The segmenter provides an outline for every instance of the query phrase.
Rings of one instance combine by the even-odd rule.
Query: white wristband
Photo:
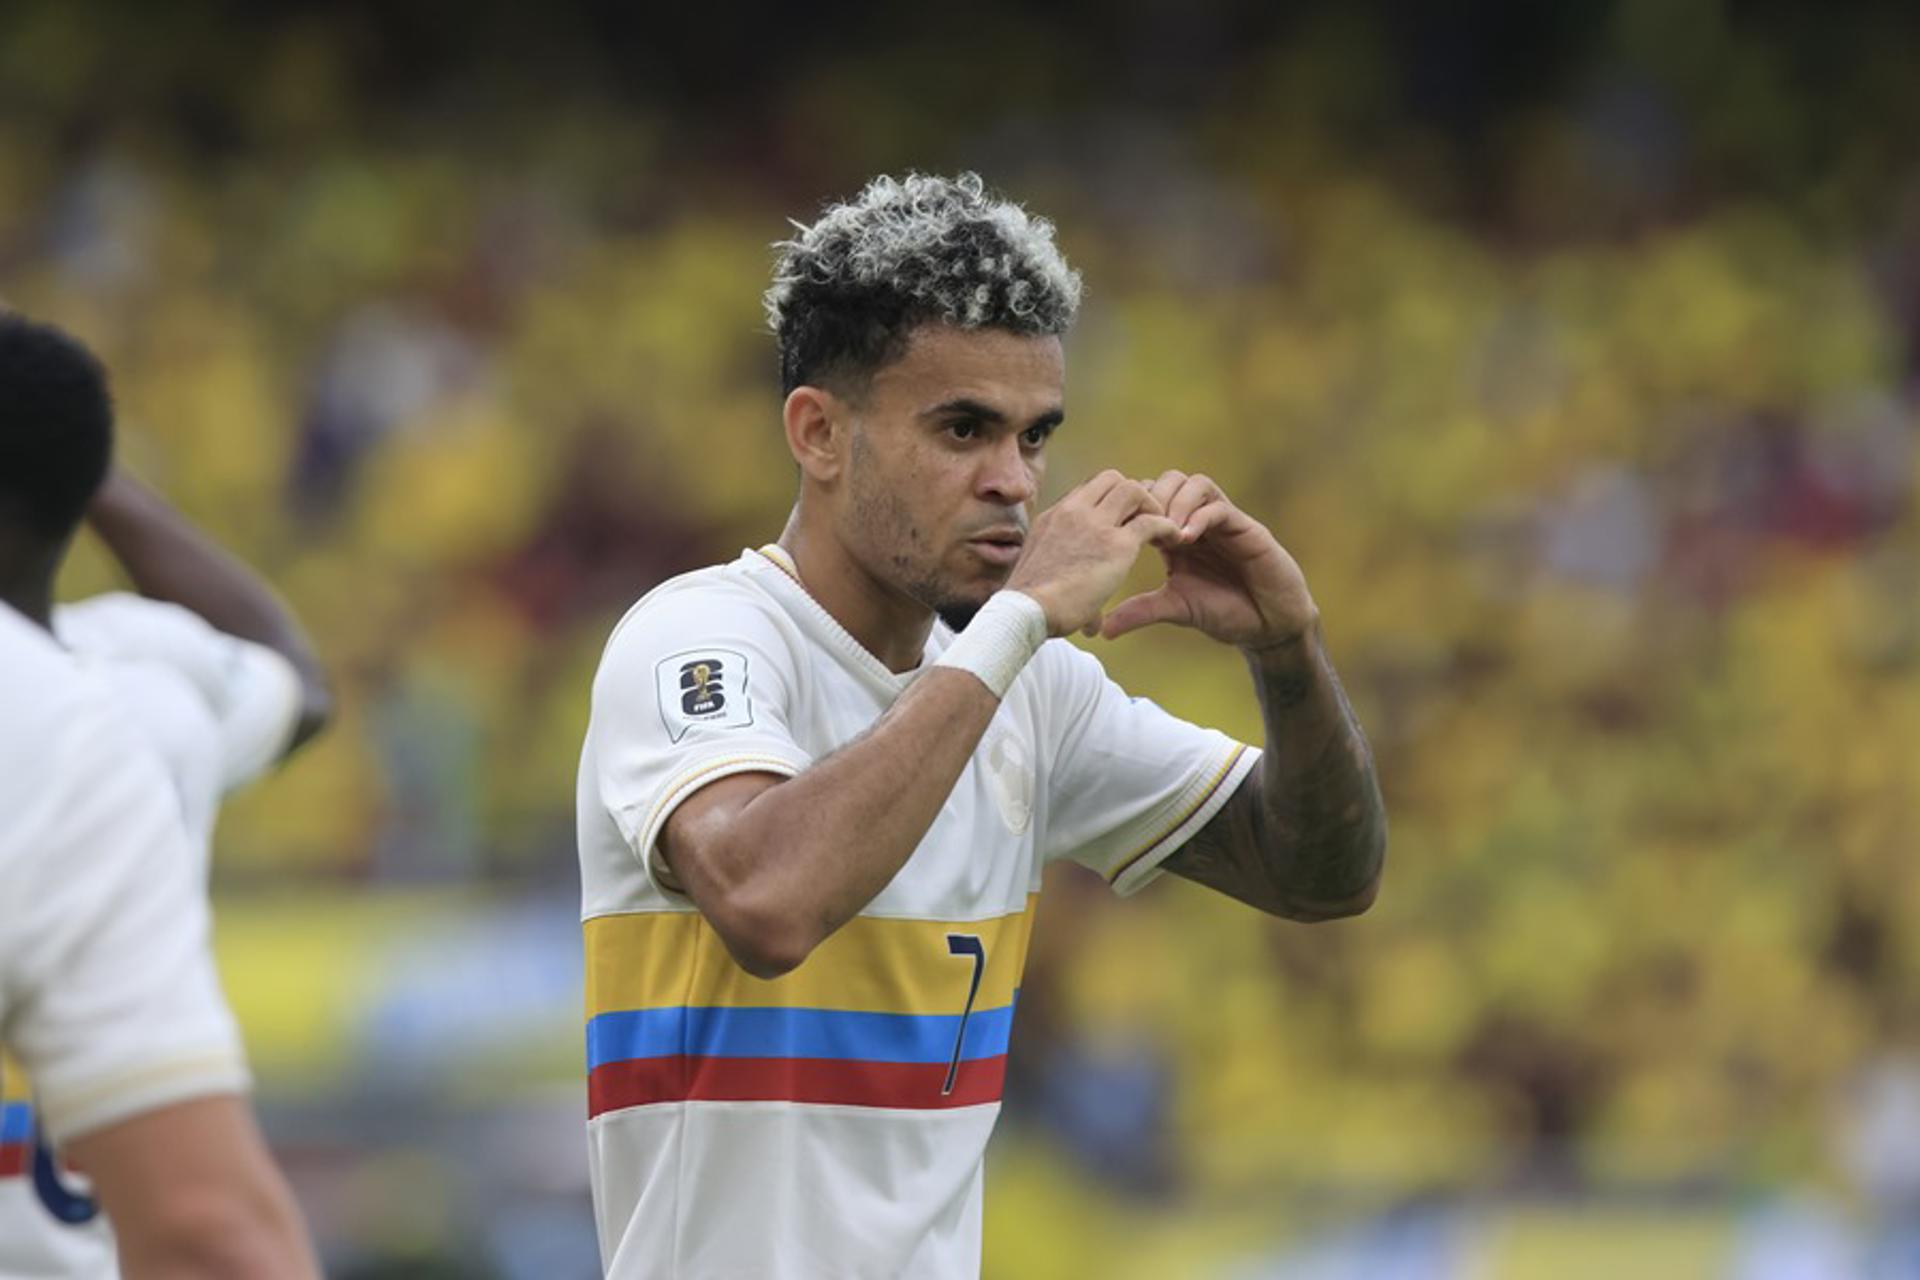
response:
[[[995,593],[933,665],[963,669],[980,679],[997,698],[1003,698],[1016,677],[1048,637],[1045,609],[1034,599],[1018,591],[1004,589]]]

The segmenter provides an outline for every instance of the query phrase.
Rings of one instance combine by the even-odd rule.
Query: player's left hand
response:
[[[1214,481],[1203,475],[1167,470],[1148,489],[1181,531],[1176,541],[1157,544],[1167,567],[1165,584],[1122,601],[1106,615],[1100,633],[1108,640],[1156,622],[1192,627],[1214,639],[1251,651],[1293,643],[1312,628],[1318,612],[1299,566],[1266,527],[1236,507]]]

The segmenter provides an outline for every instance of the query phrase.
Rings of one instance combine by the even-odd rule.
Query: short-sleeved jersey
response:
[[[6,1055],[6,1081],[0,1088],[0,1170],[27,1172],[32,1127],[38,1125],[56,1145],[147,1111],[189,1099],[244,1091],[249,1083],[237,1031],[221,994],[209,952],[207,907],[176,793],[157,756],[128,724],[104,683],[40,629],[9,608],[0,611],[0,812],[8,816],[0,825],[0,1048]],[[75,1247],[94,1257],[93,1244],[80,1237],[52,1237],[71,1247],[41,1252],[45,1238],[16,1231],[0,1227],[0,1275],[74,1275]],[[0,1178],[1,1198],[32,1194],[25,1178]],[[34,1113],[21,1096],[21,1068],[33,1085]]]
[[[99,687],[127,732],[160,764],[169,783],[175,821],[184,826],[186,839],[174,845],[197,889],[202,893],[220,796],[262,772],[282,753],[297,721],[301,697],[299,676],[282,654],[224,634],[181,606],[116,592],[54,609],[54,633],[87,678]],[[115,1274],[113,1238],[103,1217],[75,1224],[57,1218],[32,1180],[30,1157],[34,1127],[30,1084],[18,1064],[0,1062],[5,1111],[0,1113],[0,1280],[22,1275],[98,1278]],[[185,915],[164,927],[191,931],[205,926]]]
[[[609,1277],[973,1277],[979,1271],[982,1154],[998,1112],[1014,1007],[1043,869],[1054,859],[1075,859],[1130,893],[1217,810],[1254,764],[1258,752],[1122,693],[1093,657],[1063,642],[1047,642],[1015,681],[929,832],[891,883],[791,973],[767,982],[740,970],[703,916],[662,877],[656,842],[673,809],[712,780],[748,771],[793,776],[867,730],[954,637],[936,624],[917,670],[895,675],[863,648],[806,592],[784,551],[774,546],[670,581],[646,596],[615,628],[596,677],[577,793],[587,980],[589,1139],[596,1218]]]
[[[157,751],[176,784],[187,826],[204,853],[210,842],[220,797],[262,774],[284,753],[298,720],[302,702],[300,676],[286,657],[270,648],[223,633],[183,606],[125,593],[109,593],[55,608],[52,621],[57,639],[110,683],[116,699],[138,734]]]

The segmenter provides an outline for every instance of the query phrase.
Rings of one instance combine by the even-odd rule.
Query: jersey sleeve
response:
[[[290,661],[271,648],[223,633],[183,606],[126,593],[110,593],[58,608],[54,625],[62,640],[79,652],[110,658],[161,663],[181,673],[204,702],[218,727],[221,791],[230,791],[267,771],[285,752],[298,721],[303,698],[300,676]]]
[[[4,917],[0,919],[0,1038],[33,1082],[43,1125],[57,1144],[140,1113],[189,1099],[245,1091],[250,1083],[239,1036],[220,989],[209,948],[208,909],[196,880],[195,861],[161,765],[119,729],[103,706],[97,714],[67,720],[13,781],[20,807],[10,813],[4,834]]]
[[[1157,876],[1163,861],[1212,818],[1256,764],[1261,753],[1225,735],[1175,717],[1148,699],[1131,697],[1107,676],[1096,658],[1062,641],[1046,644],[1037,660],[1052,747],[1042,854],[1049,860],[1070,859],[1099,873],[1121,894],[1131,894]]]
[[[754,771],[792,777],[813,762],[791,733],[792,709],[801,688],[791,648],[765,605],[743,592],[722,587],[683,592],[642,603],[621,624],[610,641],[594,683],[588,740],[599,797],[627,844],[659,887],[678,892],[659,855],[658,838],[673,810],[701,788],[725,777]]]

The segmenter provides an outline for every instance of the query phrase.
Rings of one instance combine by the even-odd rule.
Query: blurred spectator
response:
[[[314,519],[334,515],[350,487],[364,455],[392,432],[415,425],[445,400],[471,388],[482,374],[481,354],[453,328],[419,311],[383,302],[362,305],[345,318],[326,346],[303,421],[291,479],[291,497],[297,512]]]

